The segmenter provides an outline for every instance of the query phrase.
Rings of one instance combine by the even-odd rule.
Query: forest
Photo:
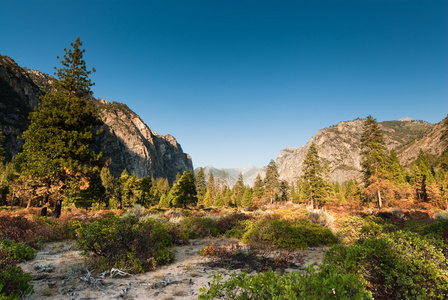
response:
[[[90,74],[96,70],[87,70],[83,55],[82,43],[78,38],[61,58],[52,89],[41,97],[41,103],[30,116],[31,124],[23,134],[23,150],[10,161],[5,161],[4,137],[0,129],[0,299],[16,299],[29,297],[33,294],[32,276],[21,269],[19,262],[33,260],[47,242],[71,240],[83,254],[87,265],[98,274],[114,269],[129,274],[152,272],[175,261],[175,247],[188,244],[191,240],[218,237],[232,238],[236,243],[218,246],[212,243],[202,249],[200,254],[216,263],[231,265],[244,254],[244,259],[251,262],[225,279],[217,273],[210,284],[200,289],[199,299],[318,299],[446,299],[448,295],[447,243],[448,237],[448,116],[444,121],[444,150],[439,157],[421,151],[415,161],[406,166],[401,166],[396,151],[387,151],[381,128],[374,117],[366,116],[360,145],[362,161],[360,176],[342,183],[330,181],[330,164],[319,157],[318,145],[311,144],[303,164],[303,174],[294,182],[281,181],[274,160],[265,167],[265,176],[258,175],[253,187],[245,186],[242,175],[233,187],[227,186],[224,172],[220,178],[211,175],[207,178],[201,168],[196,177],[192,171],[186,171],[171,182],[164,178],[138,177],[124,169],[120,176],[114,176],[100,153],[93,152],[89,146],[99,132],[94,130],[100,122],[92,97]],[[292,272],[285,272],[289,265],[300,263],[296,251],[318,246],[327,248],[321,264]],[[87,286],[95,287],[95,282],[83,277]]]

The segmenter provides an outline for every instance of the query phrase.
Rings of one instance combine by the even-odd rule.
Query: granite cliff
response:
[[[103,123],[103,131],[97,138],[92,148],[97,151],[102,151],[104,159],[111,160],[110,170],[113,174],[118,175],[125,169],[130,173],[134,172],[139,177],[147,176],[167,178],[171,182],[175,180],[176,174],[188,170],[193,170],[191,157],[184,153],[180,145],[172,135],[159,135],[149,129],[139,116],[124,104],[92,99],[98,108]],[[9,158],[16,155],[23,145],[23,141],[19,138],[30,124],[28,116],[40,102],[39,97],[49,89],[52,77],[40,72],[20,67],[9,57],[0,55],[0,121],[5,137],[6,151]]]
[[[342,182],[360,175],[360,166],[361,162],[360,151],[360,139],[362,134],[362,130],[364,119],[357,119],[352,121],[342,122],[334,126],[319,130],[310,140],[306,145],[298,148],[291,147],[280,151],[277,157],[276,162],[281,180],[296,181],[302,173],[302,167],[305,156],[311,144],[315,143],[318,148],[319,156],[323,159],[329,162],[331,170],[330,176],[332,181]],[[442,150],[441,146],[434,147],[433,144],[437,144],[437,133],[430,134],[442,125],[436,125],[421,121],[417,121],[407,118],[399,121],[387,121],[379,123],[384,133],[386,148],[389,150],[395,149],[402,163],[408,163],[415,159],[420,148],[434,150],[435,154],[440,154]]]

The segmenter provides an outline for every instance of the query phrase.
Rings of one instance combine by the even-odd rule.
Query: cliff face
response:
[[[0,120],[5,138],[5,147],[8,158],[18,153],[24,142],[17,138],[29,126],[30,122],[28,118],[29,113],[36,107],[39,102],[39,97],[43,93],[30,77],[31,72],[21,68],[9,57],[0,55]]]
[[[445,119],[437,124],[432,128],[423,136],[405,145],[400,153],[399,157],[401,165],[406,165],[410,163],[416,159],[421,148],[425,153],[437,156],[443,152],[444,147],[444,143],[442,139],[445,130],[444,123],[448,116]]]
[[[125,168],[130,173],[134,172],[138,177],[149,176],[155,178],[162,177],[167,178],[171,183],[175,180],[177,173],[181,174],[187,170],[193,170],[192,162],[190,156],[184,153],[180,145],[173,136],[169,135],[163,136],[151,131],[138,115],[129,109],[125,104],[117,103],[111,103],[99,99],[96,103],[103,121],[103,132],[97,137],[97,141],[94,146],[96,152],[101,151],[105,159],[111,159],[112,163],[110,167],[111,172],[118,176]]]
[[[125,169],[130,173],[134,172],[139,177],[147,176],[167,178],[171,183],[175,178],[177,173],[193,169],[192,162],[190,156],[184,153],[181,147],[173,136],[169,135],[163,136],[155,133],[132,111],[125,105],[120,103],[112,103],[102,100],[93,100],[97,106],[104,124],[103,131],[97,138],[95,144],[91,147],[96,151],[102,151],[105,159],[111,159],[110,169],[113,174],[118,175]],[[19,66],[9,57],[0,55],[0,119],[6,142],[6,149],[10,156],[15,156],[20,150],[23,143],[19,137],[29,125],[28,115],[40,102],[39,97],[49,89],[52,78],[37,71],[28,70]]]
[[[299,148],[287,148],[279,152],[276,162],[279,171],[280,179],[290,181],[288,182],[296,181],[302,174],[303,161],[309,148],[312,143],[316,144],[318,148],[319,156],[329,162],[331,170],[330,176],[332,181],[342,182],[360,175],[361,164],[360,149],[360,140],[362,133],[362,129],[364,120],[358,119],[353,121],[341,122],[338,125],[320,130],[310,140],[306,145]],[[415,140],[424,136],[435,126],[421,121],[415,121],[406,119],[401,121],[390,121],[379,123],[384,133],[386,147],[388,150],[395,149],[400,157],[401,153],[405,153],[401,149]]]

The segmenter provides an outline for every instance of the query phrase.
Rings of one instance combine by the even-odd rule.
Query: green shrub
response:
[[[233,229],[230,229],[225,232],[225,236],[229,238],[236,238],[240,239],[243,235],[244,231],[240,229],[235,228],[231,228]]]
[[[446,219],[438,218],[433,224],[429,224],[423,227],[422,232],[423,235],[427,235],[427,236],[445,240],[448,241],[448,219]]]
[[[21,242],[17,243],[11,240],[7,239],[0,239],[0,245],[2,246],[2,250],[6,251],[8,253],[9,257],[19,261],[22,260],[30,260],[35,258],[37,254],[37,250],[27,245],[23,242]]]
[[[330,230],[318,224],[313,224],[306,220],[298,220],[292,223],[291,223],[284,219],[269,218],[265,218],[259,220],[249,227],[242,237],[242,242],[249,244],[254,247],[265,245],[271,245],[277,248],[280,248],[292,250],[297,249],[304,249],[310,246],[315,246],[325,244],[333,244],[337,242],[336,238]]]
[[[190,217],[185,219],[180,222],[181,229],[184,236],[188,237],[188,239],[196,239],[202,237],[211,236],[215,237],[220,235],[218,228],[218,223],[214,220],[210,218],[204,217]]]
[[[30,294],[33,292],[33,286],[27,283],[33,278],[30,274],[23,272],[17,265],[16,267],[17,260],[11,258],[9,253],[1,249],[0,250],[0,299],[18,299],[20,296]]]
[[[380,299],[446,299],[448,287],[447,266],[445,258],[441,250],[430,240],[410,232],[397,231],[390,233],[385,233],[380,236],[372,236],[351,246],[335,245],[325,253],[323,264],[323,271],[329,270],[338,272],[342,274],[351,273],[362,277],[369,282],[369,288],[372,292],[374,297]]]
[[[237,274],[233,273],[228,281],[223,282],[221,274],[215,275],[208,290],[202,287],[200,291],[199,299],[213,299],[217,298],[232,299],[286,299],[290,300],[297,299],[372,299],[371,293],[366,290],[366,283],[358,277],[352,274],[340,274],[333,272],[317,272],[310,267],[305,275],[295,272],[291,273],[287,273],[281,276],[277,273],[270,271],[254,275],[248,275],[244,273]]]
[[[148,218],[141,220],[134,216],[130,215],[120,217],[110,214],[90,224],[84,224],[77,230],[78,236],[77,244],[79,248],[84,251],[87,255],[91,254],[95,257],[101,257],[105,259],[101,264],[104,269],[104,262],[107,262],[107,267],[111,267],[117,264],[121,266],[128,266],[127,270],[131,272],[141,272],[145,270],[153,270],[154,261],[161,265],[167,264],[174,260],[174,254],[169,254],[172,243],[172,239],[164,225],[158,221]],[[136,259],[140,261],[141,267],[130,268],[136,263]]]

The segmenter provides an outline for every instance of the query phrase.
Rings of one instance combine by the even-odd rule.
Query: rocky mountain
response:
[[[252,167],[238,168],[219,169],[211,166],[207,166],[203,168],[203,170],[207,181],[211,173],[214,176],[215,180],[221,180],[223,170],[225,173],[225,178],[226,182],[225,182],[227,186],[232,187],[234,186],[238,179],[240,174],[244,175],[243,176],[243,181],[245,185],[253,186],[256,178],[261,169],[253,166]],[[199,168],[194,169],[195,175],[197,175]]]
[[[361,162],[360,151],[360,141],[364,119],[357,119],[352,121],[342,122],[338,124],[318,131],[316,135],[312,137],[306,145],[298,148],[287,148],[280,151],[277,157],[276,162],[278,168],[280,179],[291,182],[296,180],[302,173],[302,167],[305,156],[311,144],[315,143],[318,148],[319,156],[329,162],[331,170],[330,176],[332,181],[342,182],[360,175],[360,166]],[[409,162],[416,158],[415,149],[425,147],[431,147],[429,140],[434,141],[437,137],[427,138],[429,134],[440,126],[421,121],[417,121],[407,118],[396,121],[387,121],[379,123],[384,133],[386,147],[388,150],[395,149],[403,162]],[[419,140],[423,141],[419,144],[413,144]],[[412,146],[412,150],[408,150]]]
[[[168,178],[171,182],[175,180],[176,174],[188,170],[193,170],[191,157],[184,153],[180,145],[172,135],[163,136],[151,131],[141,118],[124,104],[92,99],[98,108],[103,122],[103,132],[99,135],[93,148],[97,151],[102,151],[106,160],[110,158],[111,162],[110,169],[113,174],[118,175],[125,169],[130,173],[134,172],[139,177],[147,176]],[[20,67],[9,57],[0,55],[0,119],[6,142],[6,150],[10,157],[16,155],[21,149],[23,142],[19,137],[29,125],[28,115],[40,103],[39,96],[48,91],[52,77],[39,72]]]

